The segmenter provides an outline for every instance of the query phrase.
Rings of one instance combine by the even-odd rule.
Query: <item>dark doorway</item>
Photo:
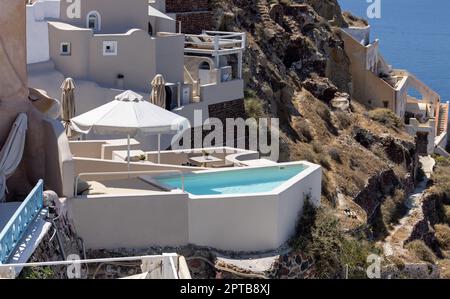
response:
[[[149,35],[153,36],[153,28],[151,23],[149,21],[148,26],[148,31]]]
[[[428,155],[428,133],[418,132],[417,134],[416,141],[417,151],[419,155]]]
[[[166,86],[165,88],[166,92],[166,110],[172,111],[175,107],[176,109],[176,104],[174,100],[171,98],[173,97],[172,93],[172,89],[170,87]]]

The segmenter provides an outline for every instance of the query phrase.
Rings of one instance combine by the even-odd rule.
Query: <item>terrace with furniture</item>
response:
[[[185,52],[185,83],[193,85],[192,94],[194,101],[202,101],[211,98],[210,95],[215,94],[219,95],[230,90],[234,90],[239,91],[243,90],[242,72],[243,60],[243,53],[246,47],[246,37],[245,33],[239,33],[215,31],[203,31],[203,33],[198,35],[190,34],[185,34],[184,54]],[[242,94],[231,95],[230,93],[229,97],[237,99],[242,98]]]

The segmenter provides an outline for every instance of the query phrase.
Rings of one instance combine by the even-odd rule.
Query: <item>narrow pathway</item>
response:
[[[393,256],[393,255],[405,258],[408,258],[408,250],[404,248],[405,243],[411,235],[415,226],[424,219],[423,209],[422,208],[424,195],[427,189],[427,183],[432,173],[435,163],[434,159],[430,157],[421,157],[420,159],[424,171],[427,177],[420,183],[418,185],[414,191],[409,197],[405,203],[408,209],[408,213],[399,222],[399,224],[392,229],[389,236],[384,241],[383,247],[385,256]]]

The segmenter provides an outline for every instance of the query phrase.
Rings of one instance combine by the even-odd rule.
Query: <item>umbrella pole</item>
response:
[[[128,177],[130,177],[130,163],[131,159],[130,154],[131,151],[130,146],[130,135],[128,135],[127,144],[127,156],[128,172]]]
[[[160,154],[161,148],[161,134],[158,134],[158,164],[161,164],[161,155],[160,157],[161,152]]]

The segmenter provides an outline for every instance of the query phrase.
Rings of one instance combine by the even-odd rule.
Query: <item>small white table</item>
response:
[[[224,160],[210,155],[209,156],[205,156],[193,157],[189,159],[190,161],[198,163],[202,165],[202,167],[208,167],[206,166],[210,163],[221,162],[225,161]]]

